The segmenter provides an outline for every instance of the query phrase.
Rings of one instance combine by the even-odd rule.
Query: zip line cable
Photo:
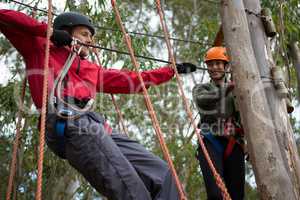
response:
[[[203,41],[202,42],[191,40],[187,40],[173,37],[169,37],[170,40],[176,41],[189,43],[201,45],[211,45],[207,42]],[[128,34],[137,35],[138,35],[155,38],[164,39],[164,37],[163,36],[150,34],[137,32],[131,31],[132,32],[128,32]],[[104,30],[115,32],[121,32],[120,30],[112,28],[100,26],[94,26],[99,29]],[[10,2],[14,2],[15,3],[29,8],[34,9],[34,7],[29,5],[28,4],[13,0],[10,0]],[[37,9],[39,8],[35,9],[41,12],[47,13],[48,12],[42,9]],[[53,12],[52,11],[52,15],[56,16],[59,14],[57,14]]]
[[[170,41],[171,40],[182,42],[191,43],[201,45],[207,45],[205,44],[209,45],[209,43],[202,41],[204,42],[199,42],[192,40],[181,39],[179,38],[169,37]],[[136,32],[132,31],[128,31],[129,34],[135,35],[139,35],[143,36],[156,38],[163,39],[164,39],[164,37],[159,35],[155,35],[144,33]],[[105,30],[116,32],[121,32],[117,29],[110,28],[99,26],[95,26],[100,29]]]
[[[31,9],[33,9],[37,11],[44,12],[42,13],[46,13],[48,12],[42,9],[40,9],[38,8],[24,3],[13,0],[10,0],[10,2],[13,2],[20,5],[27,7]],[[52,15],[57,16],[56,14],[52,12]]]
[[[77,41],[77,43],[83,46],[84,46],[100,49],[113,52],[130,56],[130,53],[128,52],[118,50],[114,49],[112,49],[104,47],[98,45],[86,44],[79,41]],[[151,60],[168,64],[173,64],[169,61],[167,61],[165,60],[152,57],[145,56],[141,55],[135,54],[135,57],[142,58],[147,60]],[[207,68],[196,66],[197,69],[201,70],[208,71],[208,68]],[[231,71],[227,71],[224,73],[231,73]],[[218,72],[218,70],[213,70],[216,72]],[[220,72],[222,72],[221,70]]]
[[[99,49],[116,53],[130,56],[130,53],[125,51],[115,50],[117,49],[112,49],[104,47],[97,45],[86,44],[79,41],[78,43],[81,45]],[[140,58],[147,59],[145,60],[150,60],[163,63],[170,64],[171,64],[171,62],[161,59],[135,54],[135,57]],[[13,0],[10,0],[10,1],[30,8],[39,11],[46,13],[48,12],[44,10],[36,8],[27,4]],[[128,32],[128,33],[144,35],[149,37],[153,37],[153,35],[141,33],[133,32]],[[185,42],[194,42],[196,41],[177,39],[173,38],[173,40],[175,40]],[[108,28],[106,27],[101,27],[102,29],[116,31],[120,32],[120,30]],[[196,66],[197,69],[202,70],[208,71],[208,69],[203,67]],[[159,38],[164,39],[164,36],[156,36]],[[58,15],[52,12],[52,16],[53,15],[57,16]],[[172,39],[170,36],[169,39]],[[225,72],[228,73],[232,73],[230,72]],[[199,44],[201,43],[199,42],[198,42]]]

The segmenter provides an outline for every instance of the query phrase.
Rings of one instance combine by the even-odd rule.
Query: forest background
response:
[[[189,200],[205,199],[206,195],[203,181],[198,163],[195,156],[197,146],[195,137],[190,142],[189,137],[193,131],[183,106],[175,80],[161,86],[148,89],[163,132],[175,165]],[[187,40],[183,41],[173,40],[172,42],[177,62],[190,62],[205,68],[203,58],[205,51],[212,46],[220,25],[220,2],[216,0],[166,0],[161,2],[166,15],[166,20],[172,37]],[[24,73],[24,64],[22,58],[5,38],[0,35],[0,140],[0,198],[4,199],[7,184],[16,124],[16,118]],[[272,47],[276,65],[281,67],[287,76],[286,81],[290,89],[293,105],[297,108],[290,117],[292,122],[296,138],[300,137],[299,112],[299,91],[297,91],[297,77],[288,52],[288,46],[293,41],[300,41],[300,4],[298,0],[280,0],[276,1],[262,0],[260,5],[272,9],[273,17],[277,31],[276,37],[271,40]],[[31,101],[29,92],[27,89],[23,115],[21,144],[19,148],[16,179],[13,198],[21,200],[34,199],[36,185],[38,137],[37,121],[39,116]],[[43,199],[80,199],[84,200],[95,199],[103,199],[67,162],[56,157],[47,147],[45,153],[43,180]],[[103,47],[127,51],[126,47],[122,40],[121,32],[111,30],[118,29],[109,1],[101,0],[69,0],[65,1],[53,0],[55,14],[70,10],[80,12],[89,16],[97,27],[95,43]],[[116,101],[120,108],[131,138],[136,139],[157,155],[162,156],[142,95],[115,95]],[[154,0],[123,0],[118,2],[127,31],[144,33],[155,35],[163,35],[160,26]],[[131,34],[134,47],[136,54],[168,60],[167,46],[162,38]],[[96,110],[104,114],[114,128],[122,130],[110,96],[106,94],[98,94]],[[106,51],[100,51],[102,65],[112,68],[119,68],[134,69],[128,56]],[[182,76],[184,83],[184,88],[194,112],[195,120],[199,121],[196,108],[192,103],[191,90],[195,84],[208,81],[208,73],[202,69],[192,74]],[[258,199],[254,176],[249,162],[247,162],[247,170],[246,199]],[[13,2],[1,0],[0,8],[7,8],[22,11],[30,15],[32,10]],[[153,69],[166,64],[143,59],[139,59],[142,69]],[[25,0],[23,3],[46,10],[47,1]],[[38,11],[36,18],[40,20],[46,21],[46,14]],[[95,59],[92,55],[90,59]]]

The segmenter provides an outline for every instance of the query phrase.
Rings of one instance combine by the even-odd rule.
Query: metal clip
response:
[[[58,116],[70,117],[75,115],[75,112],[71,109],[65,105],[61,102],[60,101],[57,105],[57,112]]]
[[[71,47],[72,46],[73,46],[81,43],[82,42],[78,39],[74,37],[72,37]]]
[[[71,44],[71,48],[73,52],[74,52],[78,55],[79,55],[82,49],[82,44],[84,43],[80,40],[74,37],[73,38]],[[80,46],[79,48],[77,47],[79,44]]]

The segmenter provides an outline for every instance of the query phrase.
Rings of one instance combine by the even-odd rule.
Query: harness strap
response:
[[[59,137],[58,144],[60,151],[63,152],[65,151],[65,144],[66,140],[65,137],[65,133],[66,121],[64,120],[58,119],[56,122],[55,127],[55,131],[57,136]]]
[[[62,137],[64,137],[64,135],[66,123],[64,120],[57,120],[55,127],[56,132],[57,136]]]
[[[234,147],[236,143],[238,143],[235,137],[230,134],[230,132],[234,131],[235,135],[240,135],[241,137],[244,133],[242,128],[241,127],[237,127],[235,123],[234,125],[234,121],[233,118],[229,118],[225,124],[224,133],[224,135],[228,137],[228,144],[226,146],[225,151],[223,156],[225,161],[228,158],[232,152]]]
[[[224,160],[225,160],[229,157],[232,152],[235,145],[235,144],[239,144],[237,141],[237,140],[234,136],[230,136],[229,139],[228,143],[225,150],[224,156]],[[240,135],[240,136],[244,135],[243,128],[237,127],[235,127],[235,134]],[[242,149],[244,149],[242,144],[241,143],[240,145]],[[226,132],[226,129],[225,130]]]
[[[61,119],[58,119],[56,122],[55,127],[56,135],[60,137],[63,139],[64,139],[63,136],[64,138],[65,134],[66,121]],[[105,122],[104,125],[104,129],[110,136],[112,133],[112,129],[110,125],[109,126],[108,122]]]
[[[224,153],[223,158],[225,160],[229,157],[232,152],[234,147],[236,143],[236,139],[234,137],[230,137]]]

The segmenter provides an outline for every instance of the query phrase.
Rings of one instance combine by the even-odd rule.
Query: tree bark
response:
[[[236,93],[238,106],[241,115],[242,123],[244,127],[246,139],[247,138],[250,157],[253,167],[260,196],[262,200],[272,199],[285,200],[287,199],[292,200],[297,199],[294,192],[292,183],[284,166],[284,161],[281,155],[280,149],[275,135],[276,131],[273,126],[271,112],[269,108],[264,88],[259,72],[251,42],[244,5],[242,0],[222,0],[221,14],[223,30],[225,42],[230,54],[232,64],[233,78],[236,83],[235,93]]]
[[[286,104],[285,99],[280,98],[277,93],[272,83],[269,78],[264,83],[264,88],[271,113],[273,126],[274,126],[277,140],[286,169],[293,184],[295,193],[298,200],[300,195],[299,193],[300,189],[299,185],[300,171],[300,163],[298,155],[297,148],[292,127],[286,109]],[[249,31],[250,31],[252,45],[256,59],[259,70],[262,77],[271,77],[271,67],[274,67],[274,62],[269,42],[266,36],[263,25],[261,19],[256,16],[252,15],[247,15]],[[260,13],[261,11],[260,0],[244,0],[245,8],[255,13]]]
[[[217,34],[214,41],[214,46],[222,46],[224,38],[222,27],[222,25],[220,25],[219,30],[217,33]]]

